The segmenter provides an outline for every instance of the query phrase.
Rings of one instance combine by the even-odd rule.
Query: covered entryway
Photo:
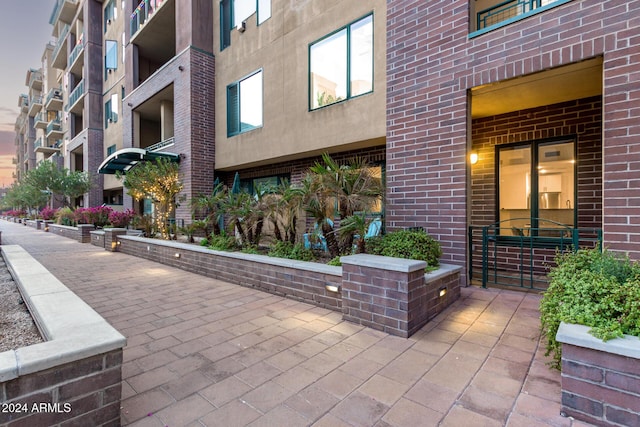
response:
[[[468,212],[469,238],[469,279],[475,283],[509,285],[530,289],[546,289],[546,274],[554,259],[557,249],[566,250],[575,247],[593,247],[601,238],[602,216],[602,59],[596,58],[522,77],[471,89],[471,140],[469,144],[470,163]]]

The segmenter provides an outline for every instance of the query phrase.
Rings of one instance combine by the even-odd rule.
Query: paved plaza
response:
[[[381,426],[525,426],[589,426],[560,415],[560,374],[545,366],[544,349],[539,343],[539,294],[471,287],[461,289],[461,299],[407,340],[343,321],[341,313],[205,277],[120,253],[115,253],[18,224],[0,221],[3,244],[19,244],[123,334],[129,341],[124,351],[121,424],[133,426]]]

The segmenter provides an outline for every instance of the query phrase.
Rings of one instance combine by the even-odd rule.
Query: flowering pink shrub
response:
[[[48,207],[44,207],[40,212],[40,216],[41,216],[43,220],[53,220],[55,217],[57,211],[56,209],[52,209]]]
[[[79,208],[74,211],[75,219],[78,224],[92,224],[98,227],[102,227],[109,223],[109,216],[112,211],[111,207],[102,206],[98,206],[100,207]]]
[[[109,215],[109,221],[113,227],[120,228],[125,228],[128,226],[135,215],[135,212],[130,209],[128,209],[123,212],[116,211],[112,211]]]
[[[16,217],[25,217],[26,215],[26,211],[24,210],[8,210],[10,211],[6,211],[5,213],[7,216]]]

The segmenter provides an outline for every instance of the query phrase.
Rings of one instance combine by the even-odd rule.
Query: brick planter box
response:
[[[87,224],[81,224],[76,227],[60,225],[56,224],[49,224],[48,228],[50,232],[69,238],[73,239],[81,243],[91,243],[91,236],[90,232],[95,230],[95,226]]]
[[[594,337],[588,333],[589,328],[585,326],[561,323],[556,338],[562,345],[562,410],[565,415],[597,425],[608,426],[640,426],[640,338],[627,336],[605,342]]]
[[[122,349],[126,344],[126,339],[112,327],[97,313],[59,281],[18,245],[2,246],[2,254],[38,327],[45,342],[0,353],[0,401],[3,405],[0,414],[0,426],[13,426],[89,425],[93,426],[120,425],[120,412],[122,365]]]
[[[438,270],[425,275],[425,262],[367,255],[354,255],[342,258],[343,267],[336,267],[310,262],[296,261],[259,255],[217,251],[195,245],[119,234],[116,247],[118,251],[228,282],[255,288],[342,312],[344,319],[407,338],[460,296],[460,275],[461,267],[444,265]]]

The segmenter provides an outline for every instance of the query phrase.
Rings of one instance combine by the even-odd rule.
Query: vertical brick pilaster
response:
[[[104,246],[105,250],[114,252],[118,251],[118,236],[126,235],[126,228],[109,228],[104,230],[105,233],[104,238]]]
[[[360,254],[341,258],[343,266],[342,289],[343,307],[343,319],[357,323],[395,335],[407,337],[411,334],[409,326],[412,315],[409,306],[409,302],[413,295],[424,286],[424,270],[427,262]]]

